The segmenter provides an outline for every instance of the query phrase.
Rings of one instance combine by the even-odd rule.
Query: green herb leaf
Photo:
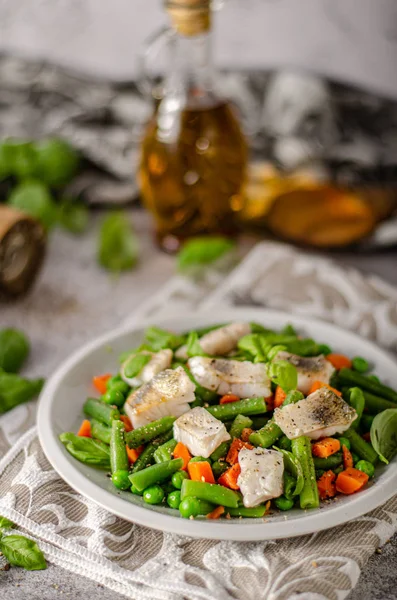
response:
[[[52,138],[40,142],[35,145],[36,161],[36,167],[39,178],[50,187],[57,188],[63,187],[73,179],[77,172],[79,167],[80,159],[79,153],[65,141],[57,138]]]
[[[0,515],[0,530],[3,529],[7,529],[14,528],[15,526],[15,524],[7,518]]]
[[[56,220],[57,214],[57,209],[55,204],[47,187],[42,182],[33,180],[26,180],[15,187],[9,196],[8,200],[8,204],[26,213],[39,220],[47,230],[53,226]]]
[[[301,356],[309,357],[312,356],[318,356],[321,352],[321,348],[311,337],[306,339],[295,339],[283,344],[286,346],[288,352]]]
[[[381,460],[387,464],[397,453],[397,409],[387,409],[375,416],[371,426],[370,433],[371,444]]]
[[[148,362],[151,360],[151,356],[148,354],[139,353],[129,357],[126,361],[124,365],[124,375],[129,378],[132,378],[137,376]]]
[[[15,374],[0,372],[0,414],[7,412],[18,405],[26,402],[37,396],[40,392],[44,383],[44,379],[29,380],[22,378]]]
[[[66,198],[59,206],[58,213],[58,222],[62,228],[74,234],[81,234],[87,229],[89,217],[89,211],[86,205],[80,202],[76,202]]]
[[[268,366],[268,375],[271,380],[277,385],[278,385],[287,393],[291,390],[296,389],[298,380],[297,370],[292,364],[285,360],[277,360],[272,362]]]
[[[110,454],[109,447],[105,444],[97,440],[91,438],[81,437],[69,432],[61,434],[59,437],[60,441],[64,444],[66,449],[71,455],[82,463],[97,467],[106,470],[110,470]]]
[[[284,335],[291,336],[297,336],[297,333],[295,329],[292,325],[293,324],[288,324],[283,328],[281,333]]]
[[[261,362],[265,362],[267,359],[267,355],[271,348],[271,344],[267,342],[265,335],[261,334],[248,334],[240,339],[238,343],[238,347],[239,349],[249,353],[251,355],[251,359],[256,363]]]
[[[188,357],[199,356],[208,356],[203,350],[200,345],[199,340],[198,334],[193,330],[189,335],[187,341],[187,345],[186,352]]]
[[[98,260],[99,264],[111,271],[118,272],[131,269],[136,264],[138,253],[136,237],[130,224],[126,216],[120,212],[110,214],[106,217],[102,224],[99,237]]]
[[[171,332],[161,329],[157,327],[148,327],[145,332],[145,338],[152,351],[157,351],[168,348],[174,350],[184,344],[186,340],[186,336],[174,334]]]
[[[27,357],[30,349],[28,340],[24,333],[16,329],[8,328],[0,331],[0,368],[9,373],[16,373],[19,371]]]
[[[7,536],[3,536],[0,540],[0,550],[11,565],[22,567],[28,570],[41,570],[46,568],[47,566],[44,556],[42,552],[34,541],[20,535],[11,535]]]
[[[13,176],[21,180],[31,178],[37,176],[37,156],[35,147],[33,143],[29,141],[10,138],[3,141],[0,145],[0,174],[0,180],[8,176]]]
[[[191,239],[184,244],[177,257],[178,263],[178,268],[182,273],[190,268],[190,267],[208,265],[212,263],[231,250],[235,247],[235,242],[223,237],[217,236],[209,237],[199,237]]]

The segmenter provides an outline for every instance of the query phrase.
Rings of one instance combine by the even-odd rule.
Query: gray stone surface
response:
[[[88,579],[83,578],[54,565],[50,565],[46,571],[36,572],[26,572],[21,569],[13,568],[7,572],[0,572],[0,600],[61,600],[62,598],[94,600],[122,600],[122,596]],[[146,215],[139,211],[134,214],[134,221],[141,239],[142,257],[139,269],[131,274],[131,310],[169,278],[174,274],[174,261],[156,251],[148,239],[149,224]],[[375,554],[366,565],[356,588],[350,596],[348,600],[397,600],[396,572],[397,562],[397,534],[383,549],[381,554]],[[331,255],[337,262],[356,267],[367,273],[372,273],[382,277],[391,284],[397,285],[397,250],[379,254],[359,254],[343,252]],[[247,237],[243,242],[243,246],[248,248],[254,240]],[[98,277],[104,276],[94,267],[90,272]],[[112,281],[109,279],[108,292],[112,293]],[[79,247],[76,241],[76,261]],[[81,260],[87,260],[87,256],[83,256]],[[88,285],[95,282],[87,281]],[[100,333],[96,330],[93,334]]]

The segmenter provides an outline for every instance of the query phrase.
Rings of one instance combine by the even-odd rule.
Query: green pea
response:
[[[140,491],[132,484],[131,483],[130,490],[131,492],[136,495],[142,496],[143,494],[144,493]]]
[[[325,344],[320,344],[319,346],[319,350],[321,354],[325,355],[325,356],[332,353],[332,350],[329,345]]]
[[[212,510],[213,506],[209,503],[205,501],[201,501],[197,498],[193,496],[189,496],[184,498],[181,502],[179,506],[179,511],[182,517],[185,518],[196,517],[203,514],[206,514]]]
[[[123,394],[124,398],[126,396],[130,389],[130,387],[126,382],[122,381],[116,381],[111,387],[108,391],[112,392],[119,391]]]
[[[188,478],[187,472],[183,471],[177,471],[177,472],[173,474],[171,479],[172,485],[176,488],[180,490],[182,486],[183,480]]]
[[[369,366],[368,361],[364,358],[359,356],[352,358],[352,365],[353,369],[359,373],[365,373],[369,370]]]
[[[367,474],[370,478],[374,476],[375,470],[375,468],[373,464],[368,461],[364,460],[359,460],[355,466],[355,468]]]
[[[340,437],[339,440],[342,448],[343,444],[349,451],[351,447],[351,445],[350,440],[344,437]]]
[[[201,456],[194,456],[196,457],[192,457],[189,462],[191,463],[198,462],[202,462],[206,461],[210,463],[211,465],[211,460],[209,458],[205,458]]]
[[[102,399],[106,404],[113,405],[120,407],[124,404],[125,400],[124,394],[117,390],[109,389],[102,397]]]
[[[123,381],[120,375],[116,375],[109,378],[106,383],[106,389],[108,390],[113,387],[114,383],[118,383]]]
[[[129,472],[126,470],[116,470],[112,475],[112,481],[115,486],[119,489],[123,490],[127,490],[131,485],[129,479]]]
[[[170,507],[174,509],[178,509],[181,502],[181,493],[179,490],[175,490],[167,495],[167,502]]]
[[[360,461],[360,458],[356,453],[352,453],[352,455],[353,463],[355,464]]]
[[[377,383],[381,383],[379,377],[373,374],[367,376],[368,378],[369,379]]]
[[[280,496],[280,497],[275,499],[274,502],[277,508],[283,511],[287,511],[293,508],[294,504],[294,500],[285,498],[284,496]]]
[[[154,505],[159,504],[163,501],[165,495],[164,491],[160,485],[154,485],[145,489],[143,493],[143,498],[146,503]]]

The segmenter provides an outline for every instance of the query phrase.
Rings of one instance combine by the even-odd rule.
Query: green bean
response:
[[[267,510],[266,506],[261,505],[254,507],[247,508],[249,507],[240,506],[236,508],[227,508],[226,512],[232,517],[260,518],[261,518],[265,515]]]
[[[124,438],[124,424],[122,421],[114,420],[112,424],[110,444],[110,453],[111,469],[112,473],[121,470],[129,470],[129,463]]]
[[[356,431],[351,428],[344,432],[344,437],[350,440],[351,445],[351,449],[362,459],[374,464],[377,462],[378,456],[376,452],[373,448],[371,444],[367,443]]]
[[[220,462],[220,460],[216,461],[212,464],[212,469],[215,479],[217,479],[229,468],[229,464],[224,461]]]
[[[371,428],[372,423],[374,419],[374,416],[372,415],[363,414],[362,418],[361,419],[361,425],[364,432],[369,432]]]
[[[172,453],[174,449],[177,444],[177,440],[171,439],[157,448],[154,453],[154,459],[156,463],[160,463],[172,459]]]
[[[232,441],[225,441],[227,442],[222,442],[210,456],[211,460],[213,461],[217,461],[222,458],[223,458],[227,455],[231,442]]]
[[[215,506],[211,503],[207,501],[194,497],[189,496],[181,500],[178,508],[179,508],[180,513],[183,518],[189,518],[208,514],[214,510]]]
[[[239,414],[235,418],[232,424],[229,432],[232,438],[240,438],[241,435],[244,428],[251,428],[253,421],[249,417]]]
[[[160,436],[147,445],[146,447],[140,455],[134,465],[132,471],[134,473],[142,470],[153,463],[154,458],[154,454],[158,447],[162,445],[171,439],[173,435],[172,429],[167,432],[161,436]]]
[[[109,445],[110,444],[111,430],[108,426],[95,419],[91,419],[91,431],[92,437],[100,440],[105,443]]]
[[[92,398],[87,398],[87,399],[83,406],[83,410],[84,414],[97,420],[109,426],[111,426],[113,420],[119,419],[120,413],[118,409],[106,404],[98,399]]]
[[[316,479],[318,480],[326,471],[322,469],[315,469],[315,471]]]
[[[261,429],[252,433],[249,438],[250,443],[256,446],[259,446],[263,448],[267,448],[275,444],[278,439],[283,435],[283,432],[273,419],[270,419],[266,425]]]
[[[183,467],[183,458],[178,458],[172,460],[153,465],[137,472],[131,474],[129,478],[131,483],[140,491],[152,485],[159,483],[168,479],[177,471]]]
[[[267,412],[267,408],[265,400],[262,396],[257,398],[246,399],[235,402],[219,405],[210,406],[206,410],[215,417],[221,421],[225,421],[234,417],[240,414],[245,416],[259,414]]]
[[[293,454],[301,464],[304,478],[304,485],[301,493],[300,494],[300,506],[302,509],[317,508],[319,505],[319,497],[315,473],[315,468],[312,456],[310,439],[306,436],[302,436],[293,440],[292,441],[292,450]]]
[[[291,441],[287,436],[283,435],[279,438],[278,443],[278,447],[281,449],[288,450],[286,451],[291,451]]]
[[[390,408],[397,408],[397,403],[395,403],[373,394],[364,390],[363,389],[363,393],[365,400],[365,406],[369,413],[373,415],[378,414],[378,413]]]
[[[146,425],[140,427],[129,432],[125,436],[126,442],[130,448],[136,448],[151,441],[158,436],[170,430],[175,420],[175,417],[167,416]]]
[[[397,403],[397,392],[388,386],[377,382],[361,374],[346,368],[342,368],[338,374],[340,381],[344,384],[350,386],[356,386],[375,395],[377,395],[389,400],[392,402]]]
[[[270,419],[270,417],[266,416],[252,416],[252,427],[255,431],[256,430],[263,428]]]
[[[361,389],[356,387],[350,389],[350,395],[349,402],[352,407],[356,410],[358,416],[353,422],[351,426],[353,429],[357,430],[360,424],[361,418],[364,411],[365,405],[365,400],[364,395]]]
[[[337,452],[325,458],[315,457],[313,458],[314,464],[316,469],[331,470],[339,466],[343,461],[343,456],[342,452]]]
[[[182,484],[181,493],[182,500],[189,496],[193,496],[199,499],[208,501],[216,505],[221,505],[227,507],[236,508],[238,507],[239,495],[232,490],[217,484],[213,484],[185,479]]]
[[[283,476],[284,482],[284,496],[288,499],[290,499],[295,495],[294,492],[296,488],[296,484],[297,482],[296,478],[291,475],[291,474],[284,470]]]

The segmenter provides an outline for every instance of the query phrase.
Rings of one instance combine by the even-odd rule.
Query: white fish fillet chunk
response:
[[[176,369],[166,369],[157,375],[147,383],[129,395],[124,406],[125,411],[135,428],[142,426],[165,416],[173,416],[178,417],[186,412],[190,409],[189,403],[195,400],[194,392],[195,386],[181,366]]]
[[[171,365],[173,353],[171,349],[164,349],[154,353],[147,351],[142,351],[140,353],[151,357],[149,361],[135,377],[128,377],[125,373],[126,366],[129,360],[129,358],[124,362],[120,370],[120,375],[124,381],[132,387],[136,387],[148,382],[155,376],[162,371],[166,369]]]
[[[178,442],[182,442],[193,456],[202,456],[207,459],[216,449],[221,443],[230,439],[230,435],[227,431],[225,425],[202,407],[196,407],[191,410],[177,419],[174,423],[174,437]]]
[[[201,337],[199,341],[201,348],[205,353],[213,356],[216,355],[225,355],[236,348],[239,340],[243,337],[251,332],[251,328],[249,323],[239,322],[234,322],[232,323],[209,332]],[[177,358],[187,359],[186,348],[186,344],[177,350],[176,355]]]
[[[331,377],[335,370],[331,363],[322,355],[315,357],[304,357],[292,354],[285,351],[279,351],[274,360],[285,360],[287,361],[296,367],[298,374],[298,384],[297,389],[306,395],[309,393],[311,386],[314,381],[320,381],[327,384],[329,383]]]
[[[357,412],[342,399],[331,390],[324,387],[311,394],[306,398],[294,404],[287,405],[280,408],[276,408],[274,412],[274,419],[276,423],[282,430],[285,435],[290,439],[294,439],[301,436],[307,436],[312,439],[316,439],[329,436],[346,431],[357,417]]]
[[[268,378],[265,364],[261,363],[254,364],[248,361],[238,361],[219,358],[220,359],[196,356],[188,359],[188,365],[195,380],[205,388],[223,395],[229,393],[234,394],[241,398],[255,397],[262,396],[267,397],[271,395],[270,379]]]
[[[241,468],[241,472],[237,481],[243,496],[243,502],[245,507],[253,507],[266,501],[280,496],[283,492],[283,478],[284,466],[283,455],[277,451],[260,448],[248,449],[244,448],[239,451],[238,461]]]

